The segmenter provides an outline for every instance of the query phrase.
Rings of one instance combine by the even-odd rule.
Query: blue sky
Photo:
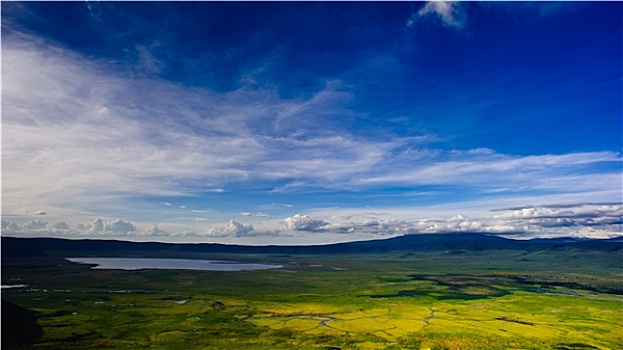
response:
[[[522,238],[563,236],[606,237],[621,236],[622,58],[622,4],[618,2],[438,2],[184,2],[2,2],[2,220],[3,234],[262,244],[310,244],[373,238],[404,234],[480,231]]]

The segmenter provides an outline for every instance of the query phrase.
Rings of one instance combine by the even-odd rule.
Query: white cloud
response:
[[[534,190],[554,190],[564,192],[573,191],[610,190],[615,191],[621,189],[621,182],[616,180],[622,175],[614,171],[610,173],[598,172],[590,172],[591,167],[601,164],[615,164],[621,162],[621,155],[614,152],[575,153],[559,155],[546,155],[518,157],[496,153],[490,150],[472,150],[468,151],[427,151],[422,154],[411,154],[393,158],[381,165],[402,171],[382,172],[354,180],[359,184],[380,184],[437,185],[443,184],[467,186],[480,189],[485,192],[492,191],[512,192]],[[575,175],[580,171],[583,175]]]
[[[585,205],[581,204],[574,207],[567,206],[555,207],[530,207],[517,210],[513,210],[506,213],[494,216],[494,218],[503,220],[524,219],[534,219],[563,218],[572,219],[587,224],[597,221],[608,222],[614,219],[619,222],[623,214],[621,206],[616,204],[606,205]]]
[[[486,1],[482,2],[470,2],[470,5],[492,9],[514,21],[536,21],[546,19],[552,16],[577,11],[581,11],[585,5],[581,2],[567,2],[513,1]],[[443,25],[449,27],[457,29],[461,29],[465,27],[467,20],[467,14],[464,7],[466,5],[464,1],[454,1],[434,0],[428,2],[417,12],[411,15],[407,22],[407,27],[412,27],[417,22],[428,16],[434,16],[440,20]]]
[[[138,63],[138,67],[146,72],[151,73],[160,73],[164,65],[163,62],[157,59],[151,54],[150,49],[159,46],[157,43],[155,43],[149,47],[142,45],[137,45],[135,47],[139,61]]]
[[[559,237],[607,238],[623,236],[623,207],[619,204],[599,205],[583,203],[575,206],[571,204],[524,208],[490,216],[471,218],[462,214],[458,214],[448,219],[440,218],[429,218],[412,221],[391,219],[380,220],[372,218],[379,215],[335,215],[327,219],[312,219],[307,216],[296,215],[283,221],[289,230],[313,231],[320,229],[325,232],[341,235],[347,234],[362,237],[403,235],[408,234],[424,234],[468,232],[477,232],[504,235],[509,235],[515,238]],[[352,219],[365,219],[358,221]]]
[[[54,231],[69,231],[70,229],[69,225],[68,225],[63,221],[59,221],[48,225],[48,228]]]
[[[606,239],[618,237],[622,236],[623,229],[623,225],[619,225],[618,228],[608,229],[598,229],[591,227],[582,227],[576,230],[571,231],[569,235],[570,237],[581,238],[602,239]]]
[[[119,219],[115,219],[117,220],[107,222],[104,226],[104,230],[108,233],[112,233],[114,235],[129,235],[136,234],[137,230],[135,226],[129,222],[124,221]]]
[[[524,227],[523,231],[532,236],[540,234],[544,236],[563,235],[574,237],[594,238],[615,237],[623,235],[623,207],[619,205],[591,205],[581,204],[576,207],[572,207],[567,205],[558,207],[538,207],[524,208],[493,216],[493,221],[502,222],[515,227]]]
[[[375,169],[385,159],[390,157],[393,150],[404,145],[409,140],[403,139],[396,139],[389,141],[378,141],[360,140],[348,135],[333,135],[329,136],[319,136],[311,139],[279,138],[271,140],[269,148],[273,151],[271,159],[266,159],[262,166],[264,170],[264,176],[275,179],[299,179],[281,188],[291,188],[305,186],[331,187],[334,183],[336,187],[351,186],[350,181],[353,177],[364,176]],[[295,152],[277,152],[282,146]]]
[[[158,228],[158,227],[155,223],[152,228],[149,229],[142,233],[142,235],[149,236],[167,236],[168,234],[164,231]]]
[[[30,203],[43,204],[52,209],[98,210],[112,208],[120,213],[132,210],[132,205],[120,206],[133,196],[182,196],[194,193],[224,193],[222,185],[244,181],[267,181],[299,179],[310,186],[322,186],[329,183],[346,184],[352,176],[370,171],[395,148],[409,140],[371,141],[317,125],[330,125],[336,112],[350,113],[340,105],[349,95],[334,81],[308,99],[283,100],[273,89],[241,89],[221,94],[202,89],[192,89],[144,77],[128,77],[113,70],[106,62],[92,61],[63,49],[49,45],[30,35],[14,34],[3,39],[3,128],[5,137],[3,151],[4,172],[3,179],[4,206],[10,213]],[[300,125],[314,120],[314,125]]]
[[[25,208],[23,207],[18,209],[12,212],[15,214],[28,214],[30,212],[28,208]]]
[[[51,222],[38,220],[26,220],[18,223],[2,220],[2,227],[3,233],[23,235],[32,235],[36,236],[43,235],[65,235],[77,232],[71,230],[69,226],[66,222],[62,221]]]
[[[89,232],[98,233],[103,231],[104,229],[104,223],[102,219],[98,218],[86,226],[79,224],[77,228],[82,231]]]
[[[248,235],[255,230],[252,224],[246,225],[235,220],[231,220],[227,225],[219,227],[214,227],[210,229],[206,232],[206,235],[211,236],[219,237],[224,236],[233,236],[240,237]]]
[[[283,223],[288,230],[301,231],[322,231],[328,223],[322,220],[313,219],[306,215],[295,214],[294,216],[283,219]]]
[[[89,225],[78,224],[74,231],[63,221],[51,223],[39,220],[26,220],[18,223],[2,220],[2,232],[10,235],[33,236],[47,235],[56,236],[78,235],[102,237],[106,236],[151,237],[181,237],[208,238],[212,241],[228,240],[232,238],[250,239],[269,236],[287,238],[291,241],[295,236],[306,242],[305,237],[323,235],[324,243],[329,243],[331,239],[354,240],[413,234],[431,234],[481,232],[521,239],[562,237],[607,238],[623,236],[623,205],[615,203],[585,203],[536,206],[497,211],[497,214],[472,218],[460,213],[449,218],[435,217],[417,220],[377,219],[378,216],[391,216],[391,210],[387,213],[343,214],[333,215],[329,217],[313,217],[297,214],[279,221],[265,221],[258,230],[251,224],[246,224],[233,220],[224,225],[214,226],[204,230],[161,230],[155,223],[150,229],[139,231],[133,223],[119,219],[111,220],[95,219]],[[271,228],[271,223],[281,223],[283,228]]]
[[[173,198],[202,192],[215,197],[244,183],[269,184],[277,192],[290,192],[310,189],[364,190],[396,186],[451,186],[480,194],[505,194],[510,197],[530,194],[571,195],[582,200],[602,200],[621,195],[620,171],[621,155],[614,152],[592,152],[555,155],[518,156],[500,154],[488,149],[448,151],[434,149],[417,137],[367,138],[335,128],[335,115],[358,116],[346,107],[353,97],[347,86],[338,81],[327,82],[326,86],[308,98],[282,99],[275,88],[244,88],[224,93],[182,86],[144,77],[129,77],[113,69],[107,62],[95,61],[47,44],[32,36],[14,33],[3,38],[3,212],[28,218],[38,214],[26,208],[46,208],[45,213],[68,213],[67,222],[79,222],[85,217],[134,217],[137,197]],[[524,227],[504,218],[412,221],[421,214],[413,213],[408,221],[363,220],[350,225],[298,215],[283,220],[282,224],[291,231],[373,232],[392,234],[477,229],[508,232]],[[105,222],[100,219],[68,231],[88,235],[134,235],[141,231],[128,221]],[[450,25],[463,24],[457,4],[428,2],[417,15],[436,14]],[[253,226],[231,221],[226,227],[214,229],[213,234],[249,235]],[[539,222],[521,224],[536,227],[579,224],[579,218],[534,218]],[[292,204],[274,204],[249,210],[269,210],[291,208]],[[269,217],[266,213],[248,211],[240,215],[251,217]],[[210,210],[190,210],[194,213],[219,214]],[[615,219],[592,217],[591,223]],[[25,225],[39,231],[36,221]],[[206,219],[187,217],[188,222]],[[186,232],[202,232],[195,227]]]
[[[249,217],[268,218],[270,217],[270,215],[266,213],[260,212],[255,213],[247,212],[241,212],[240,215],[242,216]]]
[[[47,228],[48,224],[50,224],[46,221],[36,220],[27,220],[29,221],[24,221],[19,224],[19,229],[22,230],[41,230]]]
[[[120,219],[105,221],[100,218],[97,218],[88,225],[78,224],[76,228],[80,234],[85,235],[102,235],[125,236],[131,236],[136,235],[138,231],[135,225],[127,221],[124,221]]]
[[[419,11],[410,18],[407,24],[409,26],[413,25],[417,18],[431,14],[437,15],[445,26],[456,28],[461,28],[465,25],[466,18],[464,13],[460,6],[459,1],[428,1]]]

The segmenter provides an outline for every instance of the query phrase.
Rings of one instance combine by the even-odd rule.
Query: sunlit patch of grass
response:
[[[468,287],[462,288],[459,290],[463,293],[471,295],[480,295],[484,296],[493,294],[491,289],[486,287],[470,286]]]

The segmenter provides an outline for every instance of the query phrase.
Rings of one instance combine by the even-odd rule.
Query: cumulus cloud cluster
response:
[[[496,234],[519,238],[560,237],[606,238],[623,236],[623,207],[619,204],[592,204],[588,203],[557,206],[514,208],[503,213],[485,217],[472,218],[459,214],[449,219],[437,218],[431,218],[412,221],[372,219],[361,221],[338,220],[332,223],[298,214],[283,221],[287,229],[293,230],[315,232],[320,230],[337,234],[350,234],[386,236],[416,234],[475,232]]]
[[[110,221],[103,221],[102,219],[98,218],[91,223],[85,226],[86,225],[79,224],[77,227],[78,230],[82,232],[101,234],[110,235],[130,235],[138,232],[135,226],[129,222],[118,219]]]
[[[322,220],[313,219],[306,215],[295,214],[294,216],[286,218],[283,221],[286,229],[294,231],[323,231],[328,224],[328,223]]]
[[[623,205],[616,203],[580,203],[548,206],[534,206],[518,208],[498,209],[499,214],[484,217],[472,218],[459,214],[447,219],[441,218],[431,218],[409,221],[376,218],[378,214],[370,213],[366,220],[354,220],[346,216],[336,216],[324,218],[313,218],[307,215],[296,214],[279,221],[282,229],[264,230],[256,230],[253,224],[247,224],[232,220],[223,225],[217,225],[201,230],[166,232],[155,225],[144,231],[138,230],[134,224],[120,219],[110,220],[95,219],[87,225],[79,224],[74,228],[70,228],[64,221],[52,222],[37,220],[28,220],[17,223],[2,220],[2,232],[9,235],[32,236],[41,235],[64,236],[100,236],[203,237],[210,240],[228,237],[288,236],[305,234],[314,235],[321,233],[338,237],[348,235],[350,239],[393,236],[415,234],[468,233],[474,232],[495,234],[521,239],[559,237],[607,238],[623,236]]]
[[[152,234],[156,232],[152,230],[145,232],[139,232],[133,223],[119,219],[105,221],[99,218],[88,224],[79,224],[73,229],[64,221],[51,222],[39,220],[26,220],[18,223],[2,220],[2,228],[3,234],[24,235],[40,235],[63,236],[73,236],[77,235],[82,236],[134,236],[142,234]]]
[[[529,207],[517,209],[493,216],[493,220],[505,222],[514,227],[520,228],[520,232],[526,232],[536,236],[541,232],[545,235],[559,235],[567,233],[571,236],[595,238],[603,238],[614,237],[623,235],[623,210],[620,204],[607,204],[599,205],[591,204],[585,205],[581,204],[575,207],[565,206],[543,207]]]
[[[236,237],[246,236],[250,234],[254,231],[254,227],[250,224],[246,225],[240,222],[234,220],[230,220],[228,224],[224,226],[220,227],[215,227],[208,230],[207,233],[208,236],[213,236],[217,237],[222,236],[238,236]]]
[[[18,223],[4,220],[2,220],[2,228],[3,234],[18,236],[54,236],[61,237],[65,236],[102,237],[122,236],[133,237],[139,236],[154,237],[164,237],[168,236],[177,237],[242,237],[254,234],[254,228],[252,224],[244,224],[235,220],[230,220],[227,224],[220,226],[215,226],[199,231],[191,231],[167,232],[159,228],[158,224],[153,224],[151,228],[144,230],[139,230],[135,225],[130,222],[119,219],[109,220],[105,220],[98,218],[87,224],[78,223],[73,229],[64,221],[51,222],[39,220],[25,220]],[[268,233],[257,233],[260,235]]]

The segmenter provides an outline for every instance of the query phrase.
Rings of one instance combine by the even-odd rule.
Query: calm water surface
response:
[[[65,259],[75,263],[88,264],[97,264],[92,269],[108,269],[129,270],[152,269],[173,269],[196,270],[221,271],[236,271],[257,270],[281,268],[281,265],[256,264],[252,263],[240,263],[224,261],[184,259],[169,259],[147,258],[111,258],[89,257],[87,258],[67,258]]]

